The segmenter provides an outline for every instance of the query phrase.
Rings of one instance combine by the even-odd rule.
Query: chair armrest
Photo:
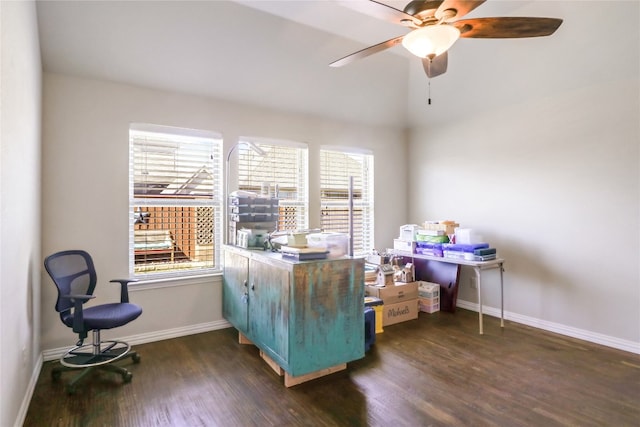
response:
[[[80,300],[81,302],[85,302],[91,299],[95,298],[95,296],[91,295],[73,294],[69,294],[71,295],[61,295],[60,297],[61,299]]]
[[[87,301],[96,297],[92,295],[71,294],[61,296],[61,298],[68,299],[72,300],[74,302],[73,323],[72,330],[76,333],[82,333],[86,337],[86,332],[84,329],[83,308],[83,304]]]
[[[133,279],[113,279],[109,282],[116,283],[120,283],[121,287],[121,303],[128,303],[129,301],[128,290],[128,284],[132,282],[137,282],[137,280]]]

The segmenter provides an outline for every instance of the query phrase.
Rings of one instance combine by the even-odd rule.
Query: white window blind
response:
[[[222,140],[219,135],[207,132],[148,125],[132,125],[130,129],[130,200],[129,205],[130,243],[129,247],[130,273],[136,276],[153,277],[199,274],[219,270],[222,221]]]
[[[373,155],[334,148],[325,148],[320,151],[321,209],[321,227],[323,231],[349,233],[349,187],[350,177],[353,177],[353,211],[354,231],[353,242],[354,256],[363,255],[370,252],[374,246],[374,190],[373,186],[374,166]]]
[[[245,144],[240,145],[238,149],[238,189],[246,191],[261,193],[263,184],[268,183],[270,187],[272,196],[277,193],[279,201],[279,207],[278,230],[295,230],[308,228],[308,152],[306,144],[293,142],[246,138],[241,138],[239,142],[250,142],[257,146],[266,153],[262,156],[258,154]]]

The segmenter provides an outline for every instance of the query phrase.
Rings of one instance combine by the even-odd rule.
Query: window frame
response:
[[[298,211],[294,216],[297,230],[309,229],[309,149],[307,143],[288,140],[241,136],[238,140],[238,149],[236,173],[236,185],[237,189],[251,190],[256,191],[263,182],[270,182],[270,194],[274,197],[276,192],[275,185],[278,184],[278,191],[282,190],[282,184],[275,181],[274,172],[270,180],[263,180],[256,178],[250,179],[251,183],[244,183],[241,174],[250,174],[256,171],[255,162],[260,162],[262,157],[267,157],[272,150],[284,149],[289,148],[296,151],[295,155],[296,163],[292,165],[292,171],[288,174],[295,177],[295,192],[298,197],[294,199],[279,198],[279,206],[280,214],[278,220],[278,229],[282,228],[281,223],[286,220],[282,215],[283,209],[290,207]],[[249,147],[253,145],[266,152],[265,156],[258,155]],[[257,171],[262,174],[267,172]],[[271,170],[276,169],[271,166]]]
[[[129,275],[142,283],[157,282],[179,279],[190,279],[218,274],[222,271],[222,260],[223,212],[223,139],[220,133],[210,131],[142,123],[131,123],[129,127],[129,158],[128,249]],[[135,236],[135,228],[137,214],[134,210],[137,206],[161,207],[190,207],[197,211],[198,207],[211,208],[212,233],[211,240],[211,258],[206,256],[206,262],[212,262],[212,266],[196,267],[185,269],[171,269],[142,272],[136,271]],[[182,143],[199,142],[212,143],[209,151],[212,183],[210,188],[211,194],[188,197],[180,197],[180,190],[176,190],[173,194],[167,197],[147,198],[141,197],[135,193],[135,154],[136,138],[140,139],[145,136],[162,140],[171,141],[178,146]],[[196,219],[191,222],[182,223],[181,230],[185,230],[185,226],[198,227],[197,212]],[[169,265],[175,262],[172,257],[171,262],[163,263]],[[180,172],[175,172],[176,178]]]
[[[374,184],[375,156],[371,150],[351,147],[323,145],[319,151],[319,165],[320,171],[319,175],[320,223],[322,229],[324,211],[330,208],[341,208],[348,211],[349,207],[349,198],[328,201],[322,196],[327,192],[335,189],[325,187],[325,179],[326,167],[324,163],[324,152],[338,153],[347,156],[358,156],[363,163],[360,179],[361,183],[359,189],[357,182],[354,182],[354,193],[360,193],[360,198],[354,198],[354,210],[360,208],[362,212],[362,223],[361,228],[362,248],[353,247],[353,256],[363,256],[371,252],[375,244],[375,191]],[[339,194],[349,192],[349,176],[344,176],[345,182],[340,184],[345,188],[337,188]],[[356,235],[355,227],[354,223],[354,235]],[[323,228],[323,231],[332,231]]]

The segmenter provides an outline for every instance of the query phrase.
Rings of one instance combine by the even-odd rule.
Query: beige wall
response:
[[[40,273],[41,266],[40,243],[40,139],[41,105],[41,71],[35,5],[31,2],[11,2],[1,1],[0,6],[0,38],[1,42],[0,79],[0,331],[0,426],[10,426],[22,419],[26,413],[30,391],[39,372],[40,360]]]
[[[305,142],[309,143],[310,175],[310,226],[319,226],[319,150],[321,145],[333,145],[363,147],[374,151],[376,166],[376,201],[375,220],[377,224],[376,241],[382,249],[392,240],[406,215],[405,177],[402,171],[406,156],[405,132],[398,129],[349,124],[306,116],[287,114],[209,99],[162,92],[118,84],[45,73],[43,103],[43,255],[69,248],[83,248],[92,253],[101,282],[128,275],[128,129],[131,122],[184,127],[220,132],[224,137],[226,153],[240,136],[256,136]],[[131,299],[143,306],[144,312],[140,319],[112,333],[122,336],[152,336],[158,332],[223,321],[221,313],[221,284],[218,278],[192,281],[188,285],[148,289],[133,291]],[[42,346],[45,351],[65,346],[72,341],[68,329],[61,325],[53,309],[55,290],[49,279],[43,275],[42,318]],[[104,285],[98,289],[96,304],[117,298],[117,288]]]
[[[491,91],[504,92],[503,73],[490,72],[487,64],[476,71],[484,84],[470,90],[486,102],[484,110],[473,114],[458,113],[428,122],[428,128],[413,129],[409,146],[410,194],[421,194],[410,199],[409,221],[449,218],[475,229],[506,258],[505,308],[513,320],[640,353],[640,63],[639,6],[637,2],[620,3],[612,9],[602,2],[563,2],[560,8],[578,7],[586,21],[565,20],[563,33],[550,40],[541,55],[553,55],[552,67],[544,72],[535,67],[522,69],[508,89],[513,92],[510,102],[496,104]],[[487,280],[484,294],[487,305],[499,308],[499,288]],[[463,301],[476,302],[476,296],[468,281],[469,272],[464,271],[459,297]],[[437,99],[441,108],[451,111],[460,99]],[[602,34],[613,34],[625,27],[625,36],[613,42]],[[551,86],[555,88],[552,96],[540,96]],[[591,24],[599,31],[587,31]],[[597,18],[608,12],[607,20]]]

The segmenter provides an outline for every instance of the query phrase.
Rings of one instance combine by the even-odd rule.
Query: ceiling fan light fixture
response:
[[[430,25],[412,31],[403,38],[402,43],[405,48],[413,54],[419,57],[424,58],[437,56],[446,51],[455,43],[460,36],[460,32],[456,27],[449,25]]]

